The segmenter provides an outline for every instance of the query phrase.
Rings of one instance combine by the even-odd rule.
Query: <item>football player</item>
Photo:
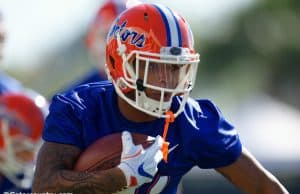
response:
[[[104,70],[105,58],[105,53],[106,37],[110,27],[112,23],[117,16],[119,14],[126,9],[126,0],[106,0],[101,6],[98,11],[92,23],[91,23],[85,38],[85,44],[88,51],[90,57],[95,65],[92,69],[80,78],[74,81],[62,90],[66,91],[74,89],[76,86],[87,83],[100,81],[107,80],[107,77]]]
[[[0,193],[11,191],[18,192],[26,192],[30,191],[31,184],[33,175],[32,160],[33,153],[35,152],[39,145],[41,140],[41,134],[43,119],[41,122],[39,115],[41,111],[44,118],[48,111],[48,105],[46,100],[43,96],[32,90],[24,87],[20,82],[0,70],[0,145]],[[5,41],[6,32],[2,15],[0,11],[0,56],[2,59],[3,53],[3,49]],[[33,134],[27,134],[31,130],[38,131]],[[29,135],[35,135],[32,137]]]
[[[12,93],[7,93],[0,95],[0,170],[1,176],[0,193],[11,192],[30,192],[32,182],[35,157],[37,150],[41,144],[41,137],[44,120],[44,116],[42,111],[35,101],[22,94]]]
[[[194,85],[199,58],[199,54],[195,51],[194,46],[193,34],[186,20],[176,12],[161,4],[150,4],[143,3],[129,8],[118,16],[111,28],[107,38],[106,55],[107,73],[111,80],[83,85],[68,93],[56,95],[50,107],[50,112],[46,120],[43,136],[45,142],[40,150],[37,165],[33,187],[34,192],[57,192],[61,191],[77,193],[158,193],[167,194],[176,193],[178,184],[184,175],[194,167],[215,169],[245,193],[270,193],[277,194],[288,193],[284,186],[253,157],[242,144],[236,130],[230,122],[226,120],[215,104],[209,100],[203,99],[193,99],[188,96]],[[80,153],[96,140],[106,135],[122,131],[122,142],[123,150],[121,156],[120,164],[113,168],[104,171],[82,172],[73,171],[73,167]],[[141,133],[155,137],[155,143],[146,149],[132,143],[131,133]]]

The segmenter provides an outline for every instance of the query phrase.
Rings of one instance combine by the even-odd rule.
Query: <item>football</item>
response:
[[[121,133],[115,133],[100,138],[90,145],[87,149],[82,152],[77,161],[74,169],[78,171],[89,171],[87,172],[98,170],[104,170],[112,168],[118,165],[120,161],[122,150],[122,146]],[[147,148],[155,142],[155,138],[142,134],[135,133],[131,133],[133,139],[133,143],[136,145],[141,144],[145,148]]]

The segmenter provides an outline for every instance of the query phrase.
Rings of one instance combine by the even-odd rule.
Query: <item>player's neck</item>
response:
[[[121,113],[127,120],[134,122],[143,122],[152,121],[158,118],[156,118],[145,113],[140,111],[129,104],[124,100],[118,96],[118,106]]]

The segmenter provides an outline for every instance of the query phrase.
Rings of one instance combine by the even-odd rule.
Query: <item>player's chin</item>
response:
[[[152,92],[149,94],[147,94],[147,96],[154,100],[159,101],[161,100],[161,93],[159,92]],[[163,97],[163,101],[166,102],[170,101],[171,97],[172,97],[171,93],[165,93]]]

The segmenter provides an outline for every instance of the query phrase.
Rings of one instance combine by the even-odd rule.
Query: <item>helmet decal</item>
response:
[[[114,36],[114,38],[117,38],[118,33],[119,34],[122,42],[124,42],[129,41],[131,45],[134,45],[139,48],[143,48],[145,44],[145,35],[144,33],[140,33],[134,30],[129,30],[131,29],[126,28],[127,21],[125,20],[122,24],[118,25],[118,21],[116,22],[112,28],[112,29],[109,34],[109,38],[110,36]]]

